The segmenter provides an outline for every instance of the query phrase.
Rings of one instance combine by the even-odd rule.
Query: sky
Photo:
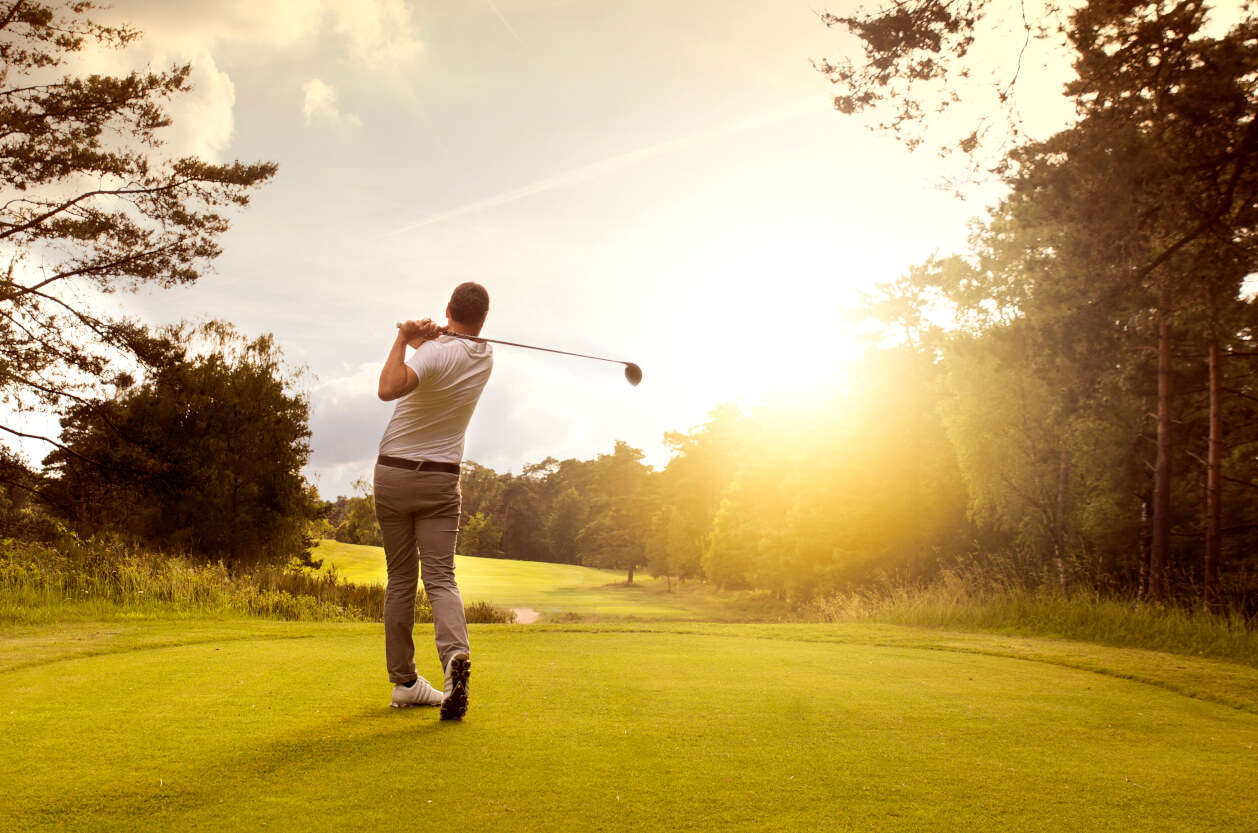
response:
[[[324,498],[350,493],[353,481],[369,474],[391,406],[375,397],[376,381],[400,318],[440,318],[453,286],[470,279],[486,285],[493,300],[484,336],[637,362],[645,380],[632,388],[616,365],[499,347],[493,376],[469,429],[465,457],[504,472],[550,456],[590,458],[626,440],[658,467],[668,462],[664,433],[694,429],[722,401],[754,403],[778,391],[836,382],[857,350],[853,329],[840,320],[861,289],[892,279],[933,253],[959,251],[984,199],[960,200],[940,186],[945,164],[928,151],[911,152],[831,109],[832,87],[810,62],[842,57],[849,44],[818,20],[819,5],[793,0],[641,0],[616,4],[586,0],[226,0],[178,4],[163,0],[115,0],[105,19],[129,21],[146,36],[126,52],[85,56],[95,70],[192,61],[195,91],[173,105],[168,149],[216,160],[277,161],[280,173],[233,220],[214,270],[193,286],[110,299],[153,324],[220,317],[249,335],[273,332],[291,363],[307,369],[313,448],[308,474]],[[1062,78],[1048,74],[1037,116],[1059,123],[1069,111],[1054,103]]]

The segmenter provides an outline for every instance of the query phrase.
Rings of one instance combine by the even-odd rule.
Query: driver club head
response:
[[[641,368],[637,364],[625,362],[625,375],[630,384],[635,387],[641,382],[643,375]]]

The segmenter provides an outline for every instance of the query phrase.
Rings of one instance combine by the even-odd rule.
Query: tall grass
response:
[[[349,583],[333,572],[264,567],[245,574],[233,574],[221,564],[196,564],[181,558],[163,555],[114,540],[82,541],[67,535],[53,545],[0,540],[0,621],[31,623],[116,615],[186,615],[253,616],[273,619],[311,621],[381,621],[383,611],[384,587]],[[482,602],[468,606],[469,621],[511,621],[515,614]],[[421,587],[416,602],[416,621],[432,622],[431,608]]]
[[[1095,594],[1066,595],[1054,588],[1003,580],[973,569],[951,569],[932,583],[885,581],[876,586],[815,600],[799,609],[800,619],[824,622],[869,622],[1067,639],[1107,645],[1213,657],[1258,667],[1258,633],[1253,624],[1237,613],[1222,615],[1191,607],[1155,607],[1129,599],[1101,597]]]

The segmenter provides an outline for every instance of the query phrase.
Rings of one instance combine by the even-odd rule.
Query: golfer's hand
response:
[[[416,348],[426,341],[436,339],[442,332],[441,327],[430,319],[426,318],[418,321],[404,321],[399,328],[399,334],[412,348]]]

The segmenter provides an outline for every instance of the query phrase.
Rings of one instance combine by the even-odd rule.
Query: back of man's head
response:
[[[487,290],[480,284],[473,282],[465,282],[456,287],[451,297],[448,307],[449,318],[453,321],[474,328],[478,331],[485,321],[489,308],[489,296]]]

